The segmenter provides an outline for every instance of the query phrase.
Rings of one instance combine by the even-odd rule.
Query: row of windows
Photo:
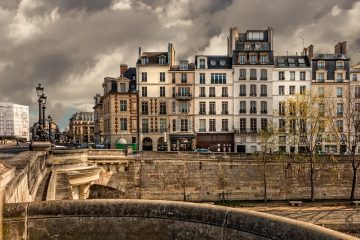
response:
[[[228,94],[228,88],[226,87],[222,87],[221,97],[226,97],[230,96]],[[215,88],[216,87],[209,87],[209,97],[216,97]],[[199,97],[206,97],[206,88],[204,87],[200,87]]]
[[[316,75],[316,81],[319,82],[325,82],[325,78],[326,74],[322,72],[318,72]],[[343,82],[344,80],[344,73],[336,73],[335,78],[337,83],[338,82]]]
[[[149,119],[142,119],[142,124],[141,122],[142,130],[141,128],[142,133],[148,133],[150,129],[149,128]],[[161,133],[167,131],[167,123],[166,119],[160,119],[160,127],[159,129]],[[155,129],[151,129],[152,132],[157,132],[158,129],[156,128],[158,127],[156,123],[155,125]]]
[[[210,119],[208,120],[209,126],[208,131],[212,132],[216,132],[217,131],[216,124],[216,119]],[[222,119],[221,122],[221,131],[229,131],[229,120],[227,119]],[[206,132],[206,119],[199,119],[199,132]]]
[[[261,101],[260,104],[260,113],[263,114],[267,114],[268,112],[267,102],[265,101]],[[245,101],[240,101],[239,113],[247,113],[247,102]],[[257,102],[255,101],[250,101],[250,113],[258,113],[257,104]]]
[[[288,94],[292,95],[296,94],[296,87],[295,85],[291,85],[288,90]],[[285,86],[281,85],[279,86],[278,87],[278,95],[285,95]],[[306,86],[300,86],[299,91],[300,94],[305,94],[306,92]]]
[[[141,112],[144,116],[145,115],[149,114],[149,102],[147,101],[142,101],[141,104]],[[167,106],[166,102],[159,102],[159,113],[160,115],[164,115],[167,114]],[[156,115],[156,111],[154,111],[155,113]]]
[[[267,55],[261,55],[259,60],[258,57],[256,53],[252,54],[250,52],[249,58],[248,60],[247,55],[243,54],[239,55],[238,59],[238,63],[241,64],[249,64],[247,63],[254,64],[259,64],[257,63],[263,64],[267,64],[269,62],[268,57]],[[252,50],[250,49],[246,49],[246,43],[245,45],[245,50]]]
[[[209,102],[209,110],[208,114],[213,114],[213,115],[217,114],[216,109],[216,102]],[[228,102],[222,102],[221,105],[222,106],[221,110],[221,114],[225,115],[229,114]],[[199,114],[201,115],[205,115],[206,113],[206,102],[200,102],[199,105]]]

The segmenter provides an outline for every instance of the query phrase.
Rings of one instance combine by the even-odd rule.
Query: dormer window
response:
[[[250,64],[256,64],[257,59],[256,56],[257,55],[250,55]]]
[[[337,61],[336,64],[336,69],[344,69],[344,62],[342,61]]]
[[[245,43],[245,45],[244,50],[247,51],[251,50],[251,43]]]
[[[225,66],[226,62],[225,60],[221,60],[220,63],[221,66]]]
[[[121,93],[125,93],[126,91],[126,84],[124,83],[120,83],[119,86],[119,92]]]
[[[323,61],[319,61],[317,64],[317,68],[320,69],[325,69],[325,62]]]
[[[188,61],[180,61],[180,70],[188,70]]]
[[[164,56],[160,56],[159,59],[159,64],[166,64],[166,57]]]
[[[145,57],[141,59],[141,64],[148,64],[149,60],[148,57]]]
[[[255,50],[261,50],[261,42],[256,42],[255,45]]]
[[[199,59],[199,68],[201,69],[205,69],[205,59]]]
[[[214,66],[216,65],[216,61],[215,60],[211,60],[210,63],[213,67]]]
[[[239,55],[239,64],[245,64],[247,60],[246,59],[246,55]]]
[[[261,55],[260,59],[260,63],[262,64],[266,64],[268,62],[268,58],[267,55]]]
[[[263,40],[264,38],[264,33],[262,32],[248,32],[247,35],[247,39],[250,40]]]

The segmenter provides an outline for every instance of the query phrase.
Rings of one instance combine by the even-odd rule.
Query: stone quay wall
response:
[[[264,195],[263,164],[251,155],[221,155],[183,154],[149,154],[144,156],[128,157],[102,161],[98,158],[91,163],[103,167],[104,171],[99,179],[95,184],[90,194],[90,198],[120,198],[174,200],[205,201],[234,200],[262,200]],[[266,167],[267,191],[268,200],[283,200],[310,199],[310,165],[300,156],[295,157],[286,157],[279,160],[270,160]],[[317,170],[315,174],[315,199],[348,199],[350,195],[352,175],[351,162],[345,157],[334,158],[325,156],[315,164]],[[356,197],[360,199],[360,191],[358,183]],[[106,186],[102,190],[101,186]]]

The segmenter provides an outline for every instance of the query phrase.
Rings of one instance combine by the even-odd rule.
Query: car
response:
[[[199,149],[195,149],[194,152],[201,153],[210,153],[212,152],[208,149],[202,148],[197,148]]]

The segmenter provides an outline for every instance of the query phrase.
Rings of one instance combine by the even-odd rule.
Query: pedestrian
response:
[[[16,142],[16,146],[19,147],[19,140],[17,138]]]

